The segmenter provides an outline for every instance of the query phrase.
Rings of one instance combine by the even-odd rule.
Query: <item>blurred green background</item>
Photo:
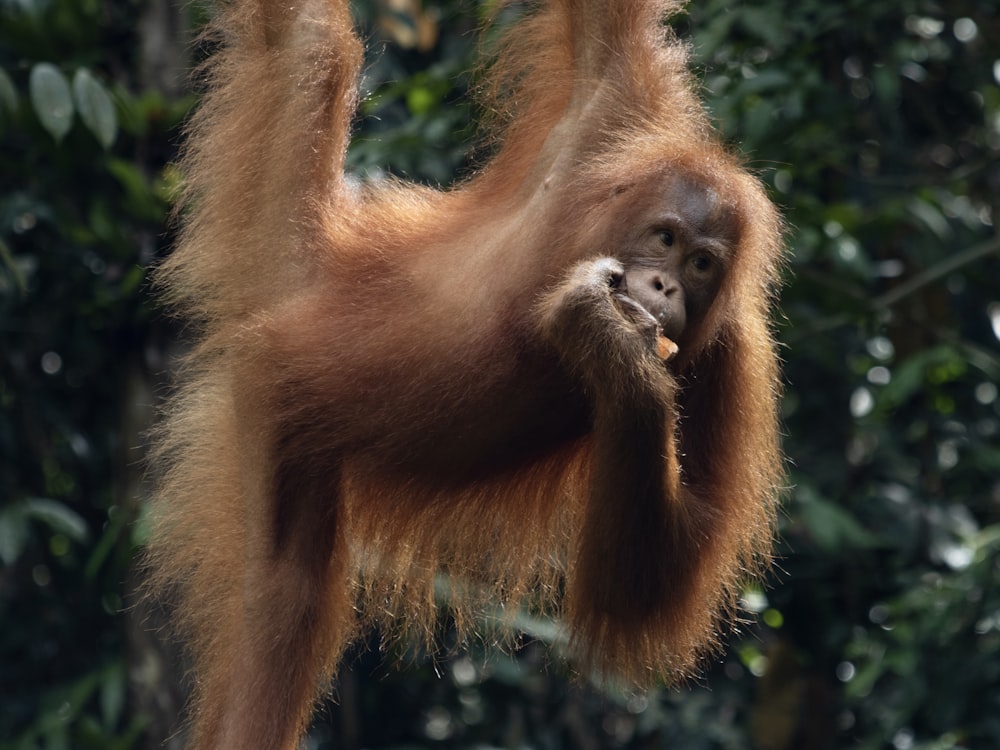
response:
[[[757,614],[696,684],[642,695],[605,691],[571,680],[544,647],[544,627],[512,655],[483,650],[408,660],[401,670],[360,648],[309,738],[309,748],[672,748],[968,750],[1000,748],[1000,399],[1000,10],[995,0],[761,0],[755,3],[696,0],[675,25],[692,44],[708,107],[730,141],[742,148],[788,216],[790,260],[779,325],[787,385],[783,414],[791,485],[781,519],[780,561],[766,588],[747,592],[745,605]],[[195,104],[188,73],[204,50],[190,41],[205,12],[178,0],[0,0],[0,748],[178,748],[171,732],[182,704],[184,674],[170,645],[156,638],[163,613],[134,609],[135,555],[142,542],[143,456],[146,435],[184,333],[152,300],[147,274],[171,246],[170,195],[179,178],[171,166],[184,118]],[[372,54],[350,165],[360,174],[389,173],[445,185],[475,163],[473,112],[466,99],[483,5],[450,1],[374,0],[356,8]]]

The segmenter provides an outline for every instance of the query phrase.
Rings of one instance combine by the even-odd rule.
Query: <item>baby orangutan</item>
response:
[[[562,620],[576,665],[640,685],[683,678],[716,646],[745,581],[769,561],[781,464],[777,423],[778,373],[769,315],[781,260],[780,221],[759,183],[720,145],[704,114],[687,71],[687,51],[661,24],[677,3],[652,0],[547,0],[506,36],[490,72],[499,147],[487,166],[453,190],[437,190],[391,181],[356,186],[342,172],[362,55],[345,0],[235,0],[221,5],[207,95],[189,130],[182,235],[158,275],[167,300],[198,326],[199,337],[159,437],[149,565],[151,590],[173,602],[176,625],[190,647],[195,679],[190,748],[291,750],[308,725],[313,702],[332,678],[346,647],[369,628],[433,640],[441,586],[459,633],[473,635],[487,607],[527,608]]]

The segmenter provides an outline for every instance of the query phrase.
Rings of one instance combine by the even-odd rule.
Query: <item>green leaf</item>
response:
[[[33,498],[26,501],[25,506],[25,515],[49,526],[51,530],[64,534],[75,541],[81,542],[87,539],[87,527],[83,518],[64,504],[54,500],[42,498]]]
[[[880,401],[890,408],[901,405],[931,384],[939,385],[954,381],[965,371],[965,362],[961,355],[949,346],[943,345],[920,352],[901,362],[894,368],[891,382],[882,388]]]
[[[16,89],[12,80],[4,70],[0,68],[0,114],[4,111],[12,113],[16,112],[19,103]]]
[[[796,493],[800,517],[818,546],[829,553],[842,553],[851,549],[878,548],[880,541],[878,537],[859,523],[848,511],[820,497],[819,493],[809,487],[800,487]]]
[[[85,68],[79,68],[74,75],[73,86],[73,93],[77,108],[84,123],[106,150],[113,144],[117,136],[118,122],[114,105],[109,94],[102,84]]]
[[[135,163],[122,159],[112,159],[108,162],[108,171],[119,181],[126,193],[126,200],[125,207],[131,214],[137,217],[144,217],[159,221],[163,219],[164,207],[154,193],[149,179]]]
[[[25,547],[29,538],[29,526],[23,512],[23,505],[15,504],[0,510],[0,562],[6,565],[12,565],[19,558]]]
[[[427,87],[417,86],[407,92],[406,99],[408,108],[412,114],[417,115],[425,114],[432,110],[437,102],[433,94]]]
[[[758,37],[773,49],[782,50],[788,43],[788,39],[779,15],[774,8],[743,8],[740,17],[745,28]]]
[[[68,81],[59,69],[51,63],[38,63],[32,69],[29,80],[29,91],[33,107],[43,127],[58,142],[67,134],[71,127],[74,114],[74,106]]]
[[[30,536],[29,520],[41,521],[54,532],[62,534],[80,543],[87,539],[87,527],[83,518],[63,504],[54,500],[42,498],[32,498],[10,504],[0,512],[0,561],[8,565],[14,563],[24,550]]]
[[[22,295],[26,292],[27,286],[26,280],[23,272],[6,243],[0,238],[0,267],[12,278],[17,289]]]
[[[127,681],[124,665],[121,661],[115,661],[109,665],[100,677],[99,699],[104,727],[110,730],[116,727],[121,718],[124,706]]]
[[[948,242],[952,235],[952,229],[941,209],[937,206],[922,198],[915,198],[908,203],[907,207],[910,212],[920,223],[934,234],[943,243]]]

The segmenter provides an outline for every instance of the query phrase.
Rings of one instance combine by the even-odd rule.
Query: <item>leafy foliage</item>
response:
[[[135,747],[146,719],[127,710],[128,679],[125,643],[124,584],[132,560],[139,436],[147,423],[149,358],[158,356],[144,284],[147,267],[161,250],[171,176],[163,167],[173,136],[190,100],[170,101],[153,91],[138,93],[143,85],[126,72],[136,69],[137,40],[130,31],[138,4],[118,3],[111,12],[97,2],[0,2],[0,227],[0,599],[5,623],[0,640],[0,747]]]
[[[526,623],[525,646],[509,656],[480,647],[434,660],[413,656],[406,671],[392,672],[372,652],[356,657],[338,690],[339,705],[322,714],[311,736],[315,747],[577,747],[982,749],[1000,746],[1000,349],[1000,212],[1000,23],[992,0],[750,3],[698,0],[676,25],[692,41],[709,108],[726,135],[771,186],[789,221],[789,280],[782,297],[787,389],[784,405],[790,482],[781,533],[782,555],[769,590],[746,592],[755,620],[697,686],[639,696],[569,681],[539,644],[559,638],[548,623]],[[154,671],[141,627],[123,615],[136,543],[142,436],[173,332],[150,304],[145,273],[170,243],[166,217],[175,174],[168,165],[190,100],[147,71],[149,15],[166,4],[129,0],[0,0],[0,294],[0,607],[6,616],[0,648],[0,748],[154,747],[165,737],[162,694],[170,681]],[[396,174],[443,185],[476,165],[467,92],[475,88],[470,8],[401,0],[357,7],[374,52],[350,164],[360,175]]]

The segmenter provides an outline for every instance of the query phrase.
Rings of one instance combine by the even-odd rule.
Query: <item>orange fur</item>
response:
[[[159,273],[166,299],[198,326],[198,341],[160,433],[155,461],[162,470],[148,555],[151,591],[172,599],[195,666],[191,748],[292,748],[307,725],[313,701],[353,639],[371,626],[434,640],[437,602],[446,600],[462,634],[474,633],[489,607],[526,608],[563,618],[581,663],[640,685],[689,675],[733,614],[741,583],[760,572],[770,554],[780,463],[776,410],[778,371],[768,318],[780,260],[780,219],[759,185],[717,142],[687,72],[687,50],[659,26],[677,2],[550,0],[505,37],[485,89],[495,115],[496,155],[481,172],[454,190],[439,191],[391,182],[352,187],[341,173],[362,55],[344,0],[241,0],[224,5],[214,27],[223,45],[207,69],[208,94],[190,129],[183,167],[187,178],[180,243]],[[598,284],[580,281],[581,267],[615,253],[621,238],[661,209],[663,187],[678,176],[720,197],[738,240],[722,289],[707,316],[685,332],[668,371],[655,349],[645,351]]]

